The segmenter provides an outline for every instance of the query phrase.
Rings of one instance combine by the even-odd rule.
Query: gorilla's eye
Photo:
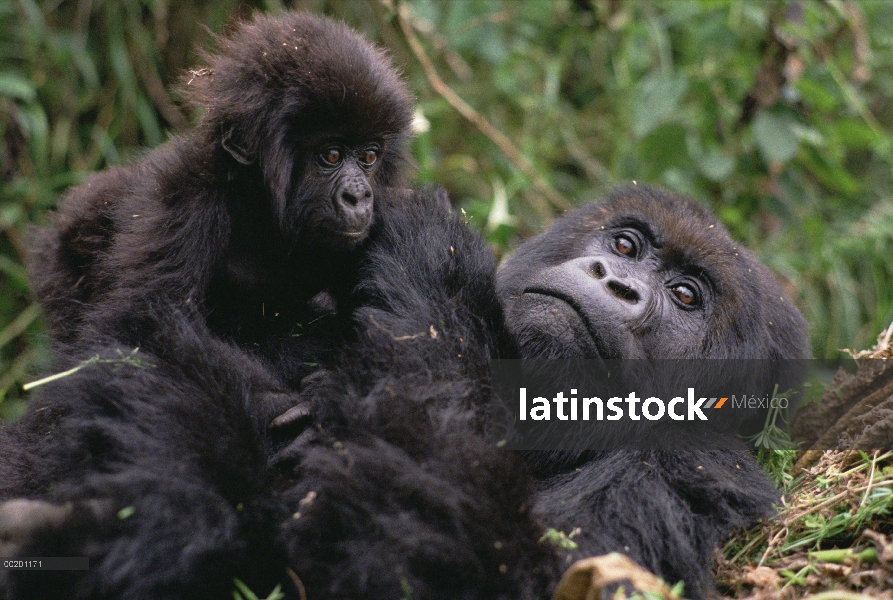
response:
[[[618,253],[626,256],[635,257],[637,253],[637,246],[635,241],[628,235],[621,234],[614,238],[614,246]]]
[[[366,166],[370,166],[374,164],[377,160],[378,156],[378,151],[374,149],[367,149],[364,153],[362,160]]]
[[[341,159],[341,153],[336,149],[332,148],[324,152],[321,156],[324,162],[330,165],[335,165],[339,163]]]
[[[682,304],[689,307],[696,307],[699,303],[699,298],[696,290],[692,286],[685,284],[676,284],[671,289],[671,291],[678,301]]]

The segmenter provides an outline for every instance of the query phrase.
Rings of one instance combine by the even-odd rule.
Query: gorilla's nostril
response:
[[[607,284],[608,289],[616,296],[621,299],[632,304],[636,304],[641,299],[639,293],[631,287],[619,281],[612,279]]]
[[[604,278],[607,274],[605,269],[601,262],[597,261],[591,265],[590,269],[591,273],[595,278],[600,279]]]
[[[342,191],[340,198],[342,203],[346,205],[354,206],[358,203],[359,199],[356,195],[348,191]]]

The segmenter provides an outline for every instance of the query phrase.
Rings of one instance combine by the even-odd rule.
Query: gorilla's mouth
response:
[[[368,234],[368,228],[364,228],[359,230],[354,230],[344,231],[340,232],[340,235],[354,241],[358,241],[364,239]]]
[[[597,356],[589,358],[609,358],[609,354],[595,334],[595,329],[576,300],[571,296],[559,291],[537,287],[524,288],[523,295],[547,297],[560,302],[570,308],[579,320],[591,340]]]

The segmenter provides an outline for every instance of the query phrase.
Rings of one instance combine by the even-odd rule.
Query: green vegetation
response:
[[[281,591],[279,585],[275,588],[266,599],[262,599],[258,596],[246,585],[241,581],[235,578],[234,583],[235,589],[233,593],[234,600],[281,600],[286,597]]]
[[[893,549],[891,534],[893,507],[893,452],[875,452],[869,454],[861,452],[829,452],[810,470],[787,482],[785,486],[785,505],[780,509],[779,516],[733,538],[724,549],[718,574],[721,587],[731,596],[746,597],[792,598],[833,588],[846,595],[845,589],[855,589],[870,597],[883,597],[890,584],[890,553]]]
[[[424,124],[415,145],[419,181],[441,183],[502,254],[564,209],[596,197],[614,185],[632,181],[655,184],[696,197],[716,211],[732,232],[782,276],[811,324],[814,354],[835,357],[839,348],[866,348],[893,318],[893,56],[893,3],[869,0],[791,0],[787,1],[651,0],[468,1],[434,0],[347,2],[304,0],[287,4],[343,19],[390,49],[417,95]],[[176,79],[197,63],[195,48],[212,45],[212,34],[254,10],[279,10],[279,0],[123,0],[112,2],[0,0],[0,387],[0,410],[7,418],[22,409],[21,385],[46,363],[46,345],[23,267],[27,226],[42,222],[61,191],[97,169],[121,162],[184,128],[197,116],[181,108],[174,90]]]

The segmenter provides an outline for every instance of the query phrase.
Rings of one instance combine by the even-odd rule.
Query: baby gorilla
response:
[[[355,285],[355,262],[366,237],[389,199],[399,195],[387,187],[402,187],[413,106],[411,97],[386,55],[343,24],[294,11],[277,16],[260,15],[220,40],[217,53],[206,56],[207,68],[191,72],[184,80],[185,97],[205,111],[199,126],[131,165],[108,169],[66,193],[50,226],[36,234],[31,260],[32,284],[57,341],[88,347],[97,335],[173,359],[157,339],[164,314],[185,313],[195,328],[234,360],[233,368],[246,375],[264,400],[289,407],[290,398],[278,396],[307,374],[299,352],[280,348],[296,340],[297,328],[316,309],[307,301],[325,289],[338,304]]]

